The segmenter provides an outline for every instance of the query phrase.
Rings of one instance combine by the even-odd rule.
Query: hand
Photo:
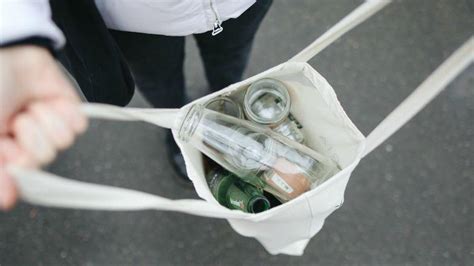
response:
[[[65,148],[71,145],[76,135],[85,131],[87,124],[86,117],[80,112],[79,105],[80,101],[72,86],[66,78],[47,49],[35,46],[23,45],[9,48],[0,48],[0,209],[5,210],[13,206],[17,196],[17,192],[12,177],[8,175],[6,169],[8,165],[15,165],[25,167],[38,167],[51,161],[55,158],[57,151]]]

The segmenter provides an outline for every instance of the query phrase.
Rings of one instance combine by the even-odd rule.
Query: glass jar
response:
[[[211,99],[207,101],[204,105],[205,108],[221,113],[232,116],[237,118],[244,119],[244,114],[241,105],[237,102],[227,96],[218,96],[216,97]]]
[[[283,201],[288,201],[300,195],[315,186],[320,184],[333,175],[338,169],[337,164],[332,160],[312,150],[305,146],[284,137],[263,126],[206,109],[201,105],[196,104],[191,107],[181,121],[178,136],[183,141],[191,144],[220,165],[244,180],[273,194]]]
[[[291,99],[286,85],[276,79],[265,78],[255,82],[248,88],[244,97],[244,111],[248,119],[257,123],[268,126],[280,134],[300,143],[304,143],[304,136],[300,130],[301,126],[290,113]]]

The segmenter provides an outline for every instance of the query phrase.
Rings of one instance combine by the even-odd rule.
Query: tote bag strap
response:
[[[97,118],[113,120],[130,121],[141,121],[156,125],[165,128],[173,128],[181,110],[177,109],[145,108],[140,108],[120,107],[106,104],[91,103],[82,104],[82,111],[91,118]]]
[[[446,87],[458,75],[474,61],[474,37],[472,37],[457,50],[445,61],[425,80],[398,106],[368,135],[366,146],[363,156],[363,158],[388,138],[413,117]]]
[[[366,20],[390,3],[390,0],[370,0],[366,1],[337,23],[319,37],[312,43],[297,54],[288,61],[291,62],[307,62],[321,51],[332,43],[344,34],[352,29],[361,23]]]
[[[390,114],[371,132],[367,138],[367,143],[363,158],[389,137],[414,116],[438,94],[460,73],[473,61],[474,53],[474,42],[472,37],[460,48],[440,66],[406,99]],[[388,0],[367,0],[361,5],[337,23],[312,43],[289,60],[289,62],[307,62],[316,55],[344,34],[372,16],[391,2]]]
[[[33,204],[50,207],[97,210],[124,211],[153,210],[176,211],[201,216],[219,218],[225,218],[242,217],[244,214],[229,210],[219,205],[210,203],[204,200],[188,199],[173,200],[155,195],[133,190],[110,186],[89,183],[65,178],[42,171],[22,169],[14,167],[9,167],[9,172],[14,178],[22,200]]]
[[[202,216],[220,218],[232,218],[241,217],[247,215],[236,211],[232,211],[217,204],[213,204],[203,200],[189,199],[172,200],[155,195],[133,190],[72,180],[39,170],[31,170],[12,166],[7,169],[15,180],[22,200],[30,203],[49,207],[72,208],[80,209],[128,211],[150,209],[182,212]],[[151,109],[125,108],[104,104],[83,104],[83,110],[89,117],[127,121],[142,121],[157,125],[161,127],[172,128],[179,113],[179,109]]]

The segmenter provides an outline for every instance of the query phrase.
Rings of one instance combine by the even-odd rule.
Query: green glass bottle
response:
[[[212,193],[219,203],[231,209],[236,209],[251,213],[257,213],[262,212],[270,208],[270,203],[267,198],[263,195],[263,191],[243,181],[233,174],[220,167],[216,167],[208,173],[207,180]]]

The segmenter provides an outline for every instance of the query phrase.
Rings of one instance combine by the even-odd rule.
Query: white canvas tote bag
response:
[[[474,39],[472,38],[451,56],[398,107],[366,138],[362,134],[350,120],[342,108],[331,85],[314,69],[306,62],[340,36],[375,13],[388,3],[388,1],[368,1],[363,4],[289,61],[274,67],[264,72],[199,99],[184,107],[197,103],[203,103],[218,95],[225,95],[248,86],[256,80],[266,77],[276,78],[285,82],[289,87],[292,100],[291,113],[305,126],[303,130],[309,147],[332,158],[340,164],[342,170],[316,188],[282,205],[258,214],[250,214],[220,206],[211,193],[205,179],[201,153],[192,146],[175,138],[183,153],[188,173],[201,200],[191,199],[174,200],[133,190],[75,181],[37,170],[30,170],[11,167],[9,170],[16,179],[22,200],[44,206],[102,210],[140,210],[149,209],[175,211],[201,216],[227,219],[234,230],[242,235],[255,238],[272,254],[302,255],[305,248],[309,241],[322,227],[326,217],[343,204],[345,188],[352,172],[362,158],[380,144],[417,113],[466,67],[474,60]],[[107,119],[132,121],[137,120],[168,128],[174,128],[180,111],[173,109],[153,109],[123,108],[100,104],[84,104],[84,111],[91,117]],[[173,130],[175,137],[177,132]]]

